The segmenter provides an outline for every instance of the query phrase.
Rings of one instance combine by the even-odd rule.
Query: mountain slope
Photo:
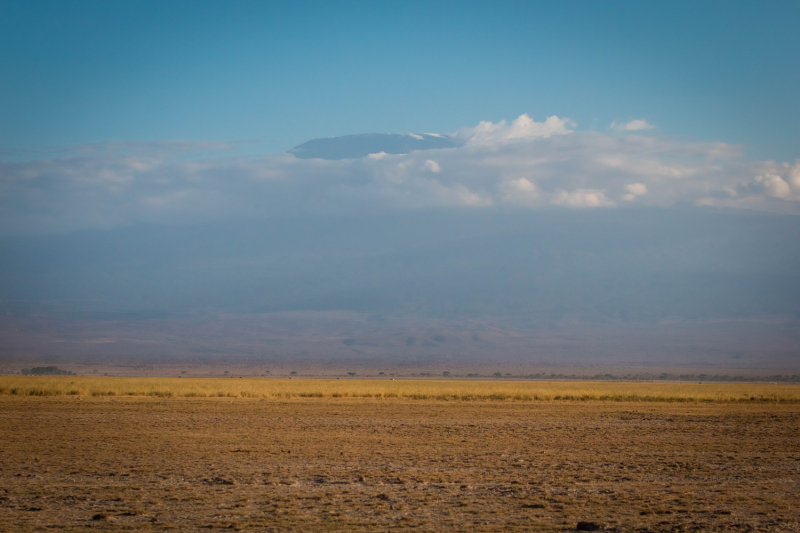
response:
[[[371,154],[383,152],[390,154],[402,154],[417,150],[449,148],[459,146],[455,139],[448,136],[432,134],[361,134],[337,137],[314,139],[289,150],[290,153],[301,159],[317,158],[330,160],[334,160],[363,157]]]

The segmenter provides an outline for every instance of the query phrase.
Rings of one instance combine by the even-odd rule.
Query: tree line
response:
[[[35,367],[28,369],[22,369],[21,372],[24,375],[76,375],[71,371],[63,370],[55,366],[49,366],[45,367]]]

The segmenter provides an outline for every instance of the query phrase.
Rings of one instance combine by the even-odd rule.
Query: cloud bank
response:
[[[161,143],[112,143],[66,148],[58,152],[27,158],[5,153],[0,160],[0,225],[6,234],[58,233],[87,228],[110,228],[145,222],[184,224],[198,221],[324,214],[366,213],[457,206],[476,209],[613,209],[654,206],[712,206],[800,214],[800,162],[748,161],[738,147],[723,143],[686,142],[643,131],[650,126],[644,121],[632,121],[606,133],[574,131],[571,120],[552,116],[539,123],[524,114],[511,122],[485,123],[456,132],[460,147],[413,151],[406,154],[380,154],[341,160],[299,159],[290,154],[253,157],[237,155],[233,145],[222,143],[165,142]]]

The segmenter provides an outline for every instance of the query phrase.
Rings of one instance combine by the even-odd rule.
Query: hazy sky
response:
[[[436,317],[515,316],[543,324],[569,317],[634,321],[800,317],[800,91],[800,2],[240,2],[0,1],[0,303],[8,312],[44,310],[125,311],[156,314],[208,308],[239,312],[337,310]],[[299,158],[287,151],[312,139],[368,133],[414,134],[355,157]],[[341,139],[336,146],[351,155],[388,137]],[[427,144],[436,148],[397,153],[396,146]]]

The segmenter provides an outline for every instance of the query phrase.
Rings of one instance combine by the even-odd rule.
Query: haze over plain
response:
[[[717,369],[720,373],[796,371],[800,365],[800,126],[796,88],[800,79],[800,10],[796,3],[619,3],[499,4],[491,8],[471,3],[324,4],[200,3],[8,3],[3,3],[0,62],[7,75],[0,82],[0,294],[3,365],[11,370],[23,362],[248,364],[271,368],[294,364],[317,368],[504,369],[524,374],[540,367],[572,366]],[[782,83],[764,84],[764,74],[780,71]]]

